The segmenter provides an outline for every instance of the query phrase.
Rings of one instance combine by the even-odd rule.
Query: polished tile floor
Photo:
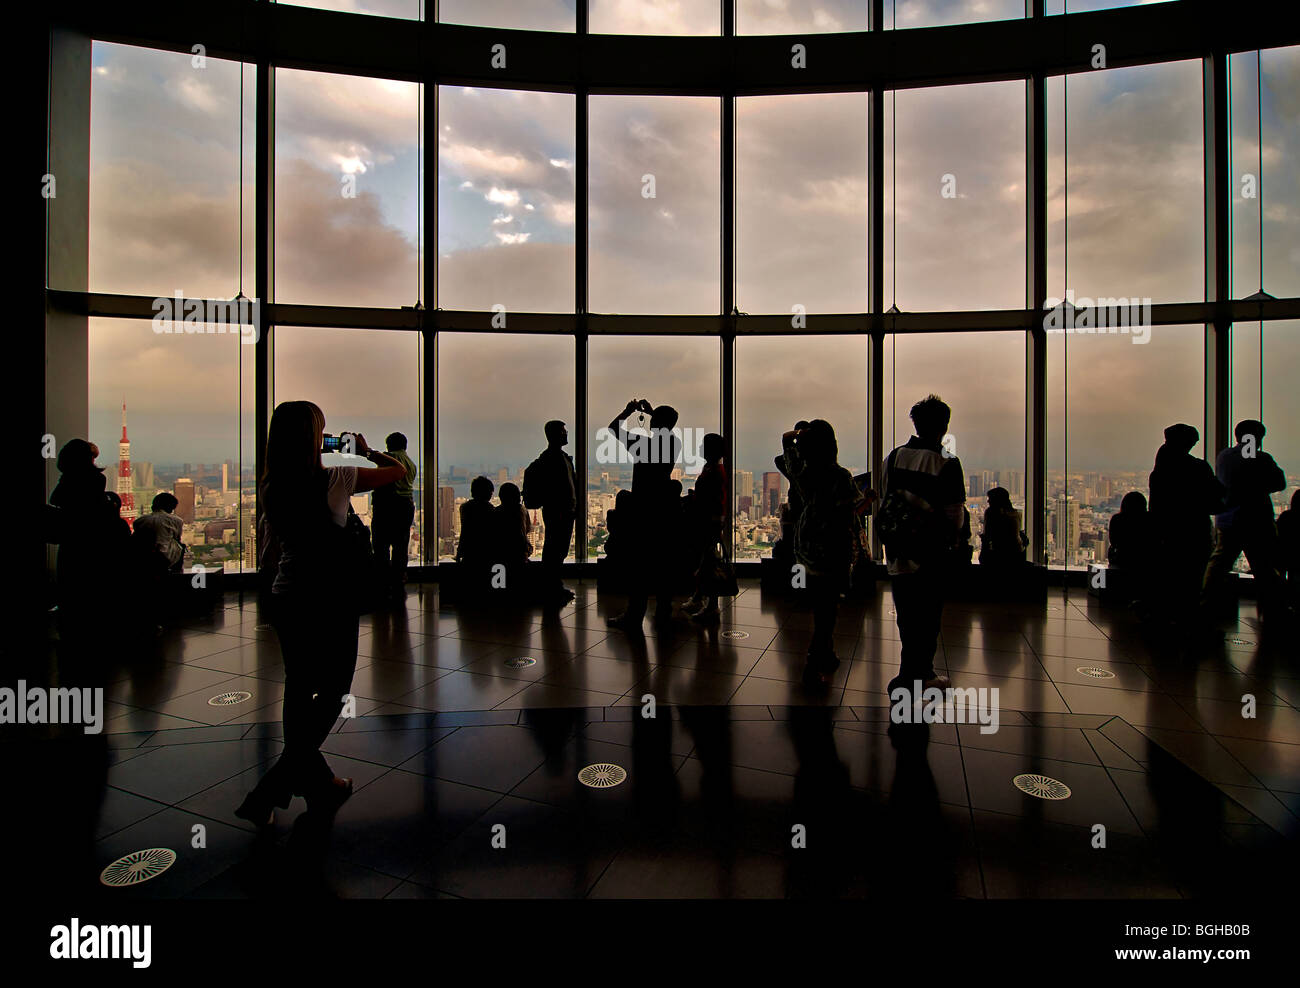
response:
[[[681,621],[661,634],[647,620],[644,639],[607,631],[603,619],[622,604],[579,584],[577,601],[557,613],[472,613],[441,604],[436,586],[411,587],[404,606],[363,618],[353,717],[342,719],[324,748],[337,773],[355,778],[356,794],[333,819],[314,819],[299,800],[260,838],[231,811],[280,749],[279,704],[284,674],[275,638],[250,596],[173,628],[118,667],[105,667],[109,720],[101,737],[41,741],[8,730],[0,739],[12,753],[76,764],[81,779],[68,810],[86,822],[72,880],[92,886],[100,868],[129,851],[158,846],[175,849],[178,862],[153,881],[104,894],[152,897],[731,897],[864,896],[886,886],[903,895],[982,898],[1161,897],[1274,894],[1294,879],[1300,825],[1300,666],[1294,634],[1261,629],[1246,602],[1221,639],[1141,627],[1128,611],[1056,590],[1045,605],[949,604],[938,662],[957,686],[998,687],[1002,724],[992,735],[973,725],[891,726],[884,685],[897,669],[898,640],[888,591],[842,607],[835,646],[843,662],[831,691],[810,695],[798,682],[811,621],[806,613],[747,584],[712,631]],[[1068,799],[1042,800],[1023,794],[1010,780],[1021,773],[1043,774],[1070,787]],[[627,769],[627,781],[610,789],[588,789],[576,779],[582,767],[606,761]],[[212,706],[209,698],[238,690],[251,695],[233,707]],[[656,717],[643,717],[645,695],[655,697]],[[1254,717],[1242,715],[1245,694],[1254,696]]]

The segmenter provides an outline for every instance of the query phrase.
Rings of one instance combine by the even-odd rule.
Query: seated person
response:
[[[529,537],[531,522],[523,505],[519,488],[514,483],[504,483],[498,491],[499,504],[492,512],[494,551],[494,562],[501,562],[511,569],[522,565],[532,553],[532,546]]]
[[[1285,576],[1288,595],[1293,606],[1300,604],[1300,489],[1296,489],[1292,496],[1289,509],[1281,513],[1276,521],[1280,545],[1280,568]]]
[[[1108,530],[1110,543],[1107,553],[1108,564],[1120,577],[1121,583],[1118,589],[1122,596],[1134,601],[1138,594],[1138,590],[1146,584],[1152,561],[1153,533],[1145,496],[1139,491],[1130,491],[1121,501],[1121,510],[1110,519]]]
[[[1008,491],[1001,487],[994,487],[987,492],[988,506],[984,514],[979,561],[982,566],[1003,567],[1014,567],[1025,562],[1026,540],[1021,528],[1020,515],[1012,505]]]
[[[621,564],[628,551],[624,546],[624,542],[630,537],[624,533],[624,519],[631,515],[631,490],[619,490],[615,498],[615,506],[607,512],[606,520],[607,536],[604,546],[605,556]]]
[[[487,575],[493,553],[493,507],[491,500],[494,489],[492,481],[482,475],[471,481],[471,499],[460,506],[460,531],[455,558],[456,563],[463,564],[466,571],[461,581],[461,586],[478,593],[488,588]]]
[[[174,513],[180,501],[172,493],[164,491],[156,495],[151,504],[151,513],[135,520],[133,540],[138,558],[146,575],[170,572],[180,572],[183,564],[184,547],[181,541],[183,533],[183,522]]]

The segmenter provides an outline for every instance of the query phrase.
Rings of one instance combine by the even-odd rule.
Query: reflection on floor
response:
[[[274,637],[250,598],[168,631],[155,649],[106,674],[110,704],[105,735],[38,738],[9,727],[1,736],[6,755],[47,763],[67,781],[57,821],[70,820],[66,881],[97,890],[99,870],[121,855],[154,846],[174,849],[178,861],[156,879],[101,894],[134,897],[346,896],[743,897],[904,895],[954,897],[1163,897],[1274,893],[1294,878],[1300,807],[1300,673],[1293,637],[1276,642],[1249,618],[1229,625],[1225,641],[1179,641],[1170,628],[1159,634],[1083,595],[1054,593],[1046,606],[949,605],[939,662],[957,685],[1000,689],[1000,728],[988,735],[974,725],[891,726],[884,685],[897,669],[898,641],[888,593],[843,608],[835,644],[843,663],[830,693],[809,694],[797,682],[810,625],[807,614],[748,585],[711,632],[681,621],[660,635],[648,621],[644,641],[605,630],[603,617],[619,605],[580,585],[578,601],[556,614],[472,615],[441,606],[436,588],[413,588],[404,607],[363,619],[354,718],[344,719],[324,747],[338,774],[354,777],[357,792],[333,819],[315,819],[298,800],[260,837],[231,812],[280,748],[278,700],[283,674]],[[1041,800],[1012,785],[1023,772],[1041,774],[1069,786],[1069,799]],[[605,790],[582,786],[577,773],[595,762],[622,766],[627,780]],[[233,691],[251,695],[233,706],[212,706],[210,698]],[[1256,697],[1255,717],[1242,717],[1244,693]],[[656,697],[655,717],[644,717],[644,695]]]

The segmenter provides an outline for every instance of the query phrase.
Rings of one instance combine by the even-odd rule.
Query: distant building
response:
[[[176,512],[183,522],[191,525],[195,520],[196,490],[194,480],[187,476],[177,478],[173,492],[179,503]]]
[[[1080,545],[1080,519],[1079,504],[1072,496],[1058,495],[1054,501],[1054,510],[1052,520],[1052,532],[1054,537],[1055,555],[1059,562],[1067,563],[1071,562],[1074,554]]]
[[[438,487],[438,514],[437,531],[440,538],[444,538],[454,535],[457,517],[454,488],[449,486]]]
[[[778,514],[781,501],[781,476],[777,471],[763,473],[762,480],[761,514],[773,516]]]

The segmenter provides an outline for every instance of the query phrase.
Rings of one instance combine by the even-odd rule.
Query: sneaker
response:
[[[932,670],[922,682],[922,689],[936,688],[944,690],[952,686],[949,677],[937,674]],[[905,676],[901,674],[891,679],[886,688],[887,694],[892,694],[894,690],[901,687],[910,690],[918,676]]]

